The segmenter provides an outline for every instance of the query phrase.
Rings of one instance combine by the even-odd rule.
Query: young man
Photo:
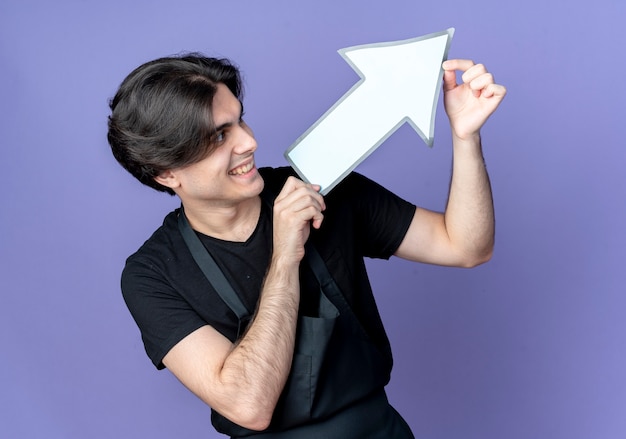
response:
[[[125,79],[111,104],[108,139],[116,159],[142,183],[180,197],[182,204],[128,261],[122,276],[123,296],[141,331],[147,353],[157,368],[167,368],[187,387],[211,407],[214,428],[233,437],[286,438],[413,438],[407,425],[387,401],[384,391],[392,367],[391,351],[365,271],[363,257],[389,258],[393,255],[418,262],[465,267],[478,265],[491,258],[494,239],[494,218],[490,186],[482,155],[479,130],[507,92],[483,66],[464,59],[444,62],[444,98],[453,136],[454,164],[446,213],[437,213],[413,206],[362,176],[353,173],[323,198],[317,186],[301,182],[290,169],[257,168],[253,157],[258,144],[243,117],[239,72],[229,61],[194,55],[159,59],[140,66]],[[456,70],[463,71],[461,84],[456,84]]]

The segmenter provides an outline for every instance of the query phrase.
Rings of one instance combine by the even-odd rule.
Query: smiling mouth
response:
[[[254,167],[254,163],[252,160],[250,163],[240,166],[228,172],[229,175],[242,175],[247,173],[251,171]]]

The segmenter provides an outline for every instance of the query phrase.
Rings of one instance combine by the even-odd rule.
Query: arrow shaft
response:
[[[403,115],[385,103],[385,96],[378,92],[365,81],[358,84],[349,92],[297,141],[294,147],[289,151],[288,156],[301,175],[306,175],[309,182],[322,185],[322,192],[340,177],[351,171],[389,135],[391,130],[403,120]],[[319,165],[322,160],[323,166]]]

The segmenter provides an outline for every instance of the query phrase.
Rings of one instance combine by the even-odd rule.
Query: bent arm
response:
[[[434,212],[418,207],[407,233],[395,255],[409,260],[440,265],[464,267],[472,267],[488,261],[491,257],[494,243],[495,227],[494,211],[490,183],[482,156],[479,135],[475,139],[467,140],[457,139],[454,143],[453,173],[447,205],[444,213]]]
[[[235,345],[210,326],[203,326],[183,339],[170,350],[163,360],[167,368],[188,388],[207,404],[234,423],[253,430],[263,430],[269,425],[275,408],[290,371],[294,348],[300,294],[299,275],[299,263],[304,255],[304,244],[308,238],[311,225],[318,228],[322,223],[323,198],[318,193],[318,188],[290,178],[276,199],[274,207],[274,222],[273,253],[255,314],[244,336]]]
[[[255,430],[263,430],[269,425],[275,405],[282,391],[290,369],[292,360],[299,300],[298,266],[288,266],[278,261],[273,260],[267,275],[256,313],[246,333],[238,343],[234,344],[210,326],[204,326],[187,336],[172,348],[164,358],[163,363],[182,383],[202,400],[224,416],[241,426]]]
[[[444,214],[418,208],[405,237],[394,255],[410,260],[448,266],[472,267],[488,261],[492,256],[495,234],[495,221],[491,188],[482,153],[480,129],[505,96],[507,90],[502,86],[494,83],[492,75],[481,65],[468,60],[451,60],[444,63],[444,100],[452,131],[453,149],[453,159],[452,176],[447,204]],[[461,84],[456,84],[455,70],[463,71]]]

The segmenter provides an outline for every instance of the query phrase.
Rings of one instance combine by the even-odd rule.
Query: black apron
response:
[[[383,388],[389,380],[391,364],[369,338],[330,274],[323,260],[310,241],[306,246],[306,259],[320,285],[319,311],[316,317],[300,316],[298,320],[293,360],[291,370],[268,429],[260,432],[240,427],[212,409],[212,422],[217,431],[235,438],[252,436],[256,439],[302,439],[337,438],[408,439],[414,437],[400,415],[389,405]],[[239,338],[252,317],[189,225],[181,208],[179,216],[179,228],[196,262],[214,288],[239,319]]]

